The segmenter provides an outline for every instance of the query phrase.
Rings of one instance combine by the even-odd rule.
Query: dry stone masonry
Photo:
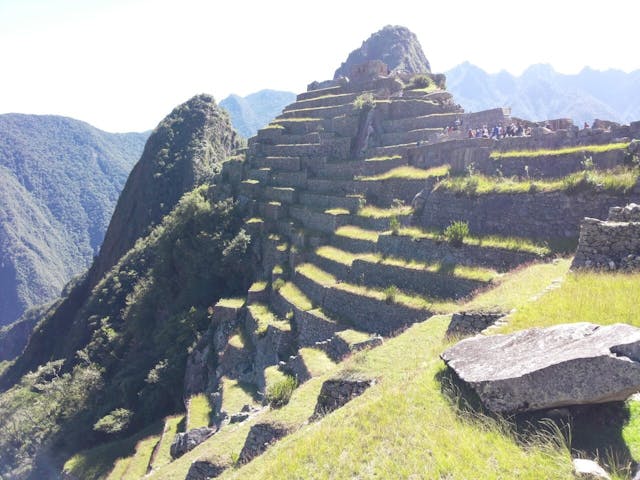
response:
[[[504,316],[504,312],[484,311],[466,311],[453,314],[449,325],[446,332],[446,336],[463,336],[474,335],[481,332],[495,323]]]
[[[594,218],[586,218],[582,221],[578,248],[572,264],[572,268],[586,268],[631,271],[640,271],[640,205],[632,203],[624,207],[611,207],[607,220],[598,220]]]
[[[239,463],[247,463],[264,452],[269,446],[290,433],[292,429],[287,425],[275,423],[259,423],[252,426],[239,456]]]
[[[328,380],[323,383],[314,411],[312,419],[317,419],[341,407],[355,398],[361,395],[371,386],[375,383],[373,380],[356,376],[344,376],[346,377]]]

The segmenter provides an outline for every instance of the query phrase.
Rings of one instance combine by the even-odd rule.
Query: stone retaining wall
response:
[[[297,334],[297,342],[299,347],[313,346],[318,342],[324,341],[332,337],[336,331],[343,329],[340,325],[315,310],[300,312],[293,316]]]
[[[572,264],[572,268],[589,268],[615,270],[635,271],[640,270],[640,206],[632,204],[624,208],[616,207],[611,209],[607,220],[603,221],[592,218],[586,218],[581,222],[579,245]]]
[[[463,336],[474,335],[481,332],[495,323],[504,316],[504,312],[490,311],[466,311],[453,314],[446,332],[446,336]]]
[[[384,255],[427,262],[441,262],[447,264],[458,264],[472,266],[482,266],[495,269],[499,271],[507,271],[520,265],[541,258],[532,253],[495,248],[469,245],[464,245],[460,247],[454,247],[446,241],[438,241],[426,238],[416,239],[406,236],[381,235],[377,243],[377,250]]]
[[[640,190],[637,185],[633,192],[625,195],[606,192],[587,191],[573,194],[564,192],[506,194],[483,194],[472,197],[445,191],[435,191],[428,196],[422,213],[416,220],[418,225],[427,228],[445,228],[454,220],[468,221],[471,232],[475,234],[491,234],[526,237],[546,240],[578,237],[580,221],[585,217],[604,217],[610,205],[624,203],[630,200],[640,201]]]
[[[356,259],[352,264],[351,273],[353,280],[364,285],[384,288],[393,285],[401,289],[432,297],[449,298],[458,298],[463,297],[487,283],[465,279],[449,275],[431,272],[420,269],[407,268],[391,265],[380,264],[368,261]]]
[[[365,196],[368,203],[384,207],[392,205],[393,200],[398,199],[402,201],[406,204],[410,204],[416,194],[425,188],[430,189],[435,183],[435,178],[421,179],[417,180],[407,179],[390,178],[390,179],[370,181],[358,181],[354,182],[354,188],[356,192]]]

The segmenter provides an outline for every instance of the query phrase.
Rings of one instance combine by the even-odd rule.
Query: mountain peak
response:
[[[351,52],[346,61],[335,71],[334,80],[342,76],[348,77],[353,66],[374,60],[379,60],[387,64],[390,70],[403,70],[413,74],[430,72],[430,65],[415,34],[405,27],[388,25],[372,35],[362,43],[361,47]]]

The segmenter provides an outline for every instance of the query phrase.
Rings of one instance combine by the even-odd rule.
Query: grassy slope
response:
[[[443,339],[448,317],[434,317],[428,321],[415,325],[403,334],[386,342],[382,347],[355,355],[345,364],[337,366],[325,375],[310,380],[295,391],[288,406],[262,415],[259,420],[281,420],[300,425],[311,415],[322,382],[340,369],[355,369],[379,379],[378,383],[362,396],[318,423],[302,428],[241,469],[228,471],[222,478],[411,478],[505,478],[571,478],[569,457],[567,451],[540,444],[526,448],[520,445],[497,422],[460,417],[440,389],[436,376],[443,367],[437,355],[448,345]],[[505,276],[496,293],[489,291],[480,295],[472,304],[499,306],[508,309],[529,299],[567,270],[568,261],[536,265]],[[154,478],[182,479],[194,459],[217,455],[234,459],[242,447],[250,424],[243,424],[225,429],[187,455],[158,472]]]

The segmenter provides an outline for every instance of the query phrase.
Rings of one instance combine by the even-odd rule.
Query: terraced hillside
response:
[[[447,92],[436,87],[414,88],[411,80],[385,76],[360,82],[334,81],[329,87],[306,91],[253,139],[243,157],[227,161],[215,179],[215,194],[222,198],[229,195],[252,208],[245,226],[259,255],[259,276],[244,298],[224,299],[213,306],[210,328],[190,355],[185,382],[187,415],[184,423],[171,416],[156,432],[129,441],[129,456],[121,441],[79,454],[68,461],[65,470],[78,478],[137,478],[144,472],[155,478],[344,478],[358,477],[414,478],[571,478],[568,452],[545,441],[524,447],[498,425],[457,417],[435,379],[442,368],[437,356],[447,344],[443,337],[449,313],[480,308],[506,314],[542,292],[555,278],[566,274],[568,262],[556,258],[574,248],[582,216],[602,216],[609,207],[640,200],[635,137],[640,137],[640,124],[604,131],[534,131],[532,136],[501,139],[468,139],[463,131],[468,126],[511,121],[503,109],[465,114]],[[167,455],[171,434],[211,426],[208,439],[173,462]],[[86,469],[95,457],[120,459],[111,472]],[[329,413],[368,389],[362,398],[334,414]],[[447,450],[460,447],[462,458],[452,459]],[[458,123],[465,127],[443,134],[444,128]],[[479,439],[471,446],[459,440],[471,437]],[[254,461],[274,442],[267,455]]]

